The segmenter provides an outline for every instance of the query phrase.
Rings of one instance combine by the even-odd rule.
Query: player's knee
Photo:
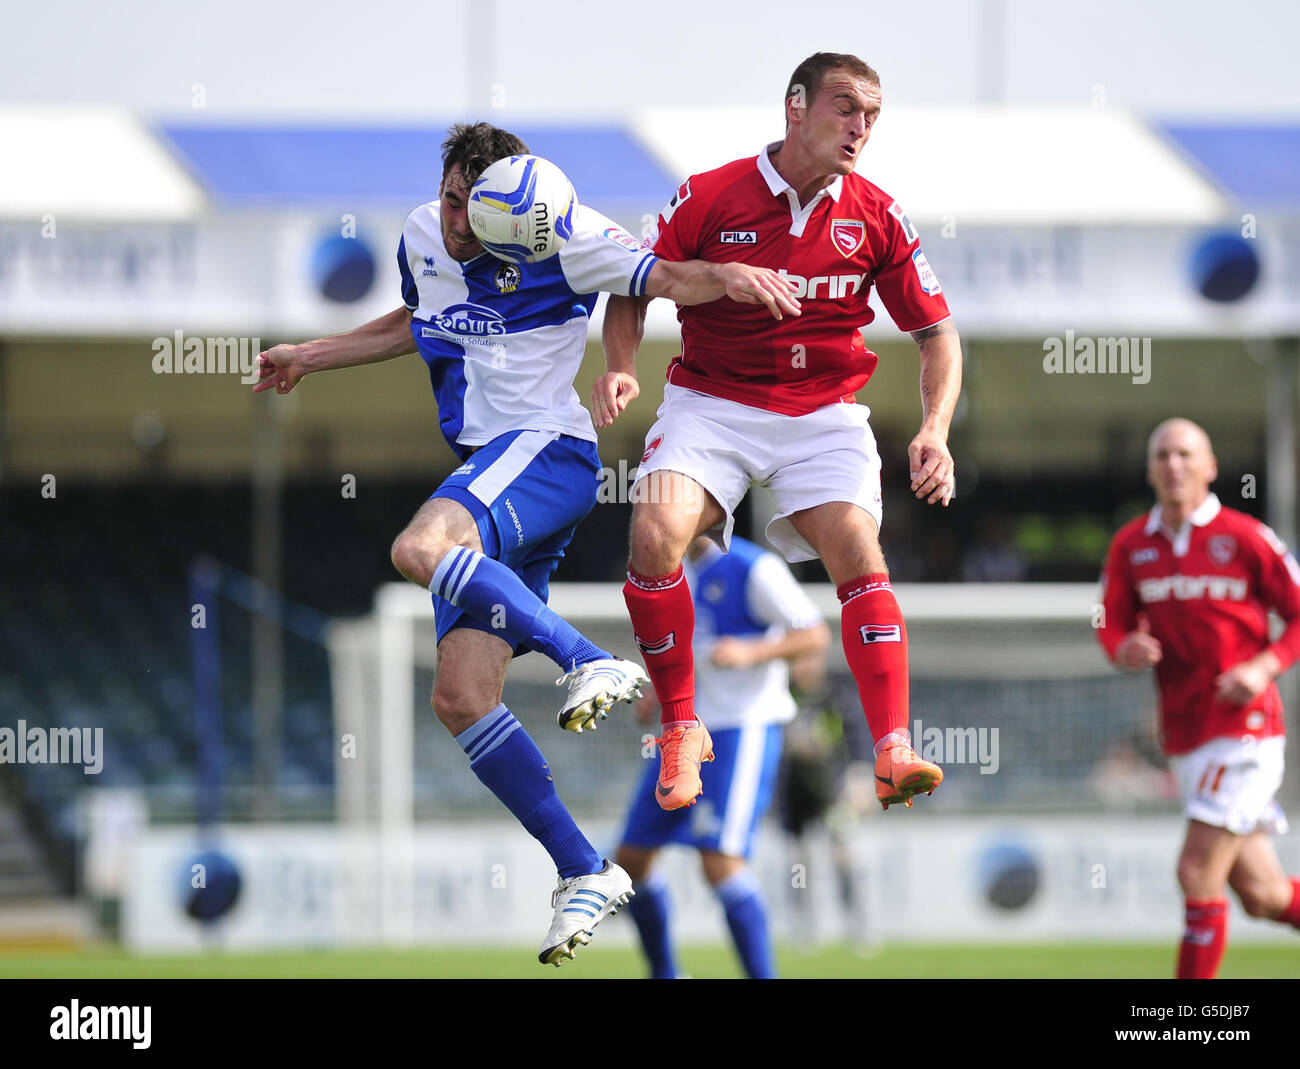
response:
[[[467,729],[492,708],[491,704],[485,707],[485,699],[471,687],[448,683],[444,684],[441,677],[434,690],[431,701],[433,710],[437,718],[451,734],[456,735]]]
[[[687,526],[677,522],[677,518],[660,510],[642,512],[636,516],[632,527],[630,553],[630,565],[632,570],[644,575],[654,576],[672,572],[680,565],[691,539],[691,532]]]
[[[1185,894],[1194,896],[1202,892],[1207,872],[1205,863],[1200,856],[1184,854],[1179,859],[1177,869],[1177,875],[1180,887]]]
[[[390,555],[394,567],[407,579],[426,588],[432,580],[437,563],[445,550],[436,539],[430,537],[428,532],[415,531],[408,528],[399,535],[393,544]]]

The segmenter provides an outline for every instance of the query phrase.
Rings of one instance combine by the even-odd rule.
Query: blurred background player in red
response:
[[[617,861],[630,875],[637,893],[630,908],[655,979],[679,976],[670,933],[671,906],[667,883],[650,869],[659,849],[673,843],[698,849],[705,876],[720,901],[742,965],[750,978],[776,977],[766,911],[755,876],[748,866],[756,830],[771,803],[782,750],[782,732],[797,710],[790,692],[789,661],[802,657],[824,657],[831,635],[819,611],[777,556],[741,538],[733,539],[730,552],[724,555],[709,538],[693,541],[683,570],[695,603],[699,625],[693,637],[699,660],[699,709],[711,729],[717,758],[703,770],[703,797],[697,806],[666,811],[655,803],[657,769],[650,761],[634,793]],[[644,717],[653,717],[659,704],[648,694],[637,711]]]
[[[943,771],[914,754],[908,728],[907,635],[878,539],[882,513],[879,456],[865,408],[854,401],[878,364],[859,331],[875,317],[867,302],[873,285],[899,329],[910,332],[920,348],[923,425],[909,446],[911,488],[918,498],[947,506],[954,492],[954,465],[946,439],[961,385],[961,346],[940,286],[920,247],[918,233],[897,202],[854,171],[882,106],[879,76],[853,55],[816,53],[794,69],[784,97],[785,136],[756,154],[688,179],[659,215],[656,233],[646,242],[661,259],[751,263],[781,271],[800,300],[800,316],[767,323],[725,298],[700,309],[679,307],[683,351],[671,364],[657,421],[649,432],[636,489],[626,599],[634,630],[662,707],[661,771],[656,793],[664,809],[691,805],[700,789],[699,766],[711,753],[709,732],[696,717],[692,654],[693,608],[680,565],[691,540],[705,533],[726,548],[735,510],[753,483],[769,487],[778,505],[765,536],[791,562],[820,558],[839,591],[844,650],[873,734],[878,796],[884,807],[935,790]],[[592,391],[596,426],[607,426],[638,392],[633,368],[647,301],[629,298],[610,300],[603,328],[608,370]]]
[[[1219,473],[1209,438],[1202,428],[1186,419],[1169,419],[1155,428],[1148,445],[1148,480],[1158,499],[1153,510],[1122,527],[1111,543],[1102,579],[1104,610],[1098,636],[1109,658],[1123,670],[1154,668],[1159,689],[1162,740],[1185,802],[1188,825],[1177,870],[1186,905],[1186,925],[1177,965],[1178,978],[1215,977],[1227,943],[1227,886],[1231,886],[1248,914],[1300,927],[1300,881],[1284,873],[1269,835],[1286,832],[1286,820],[1274,798],[1283,777],[1284,734],[1283,709],[1274,680],[1300,656],[1300,567],[1272,531],[1258,520],[1222,505],[1209,488]],[[1269,641],[1269,609],[1282,616],[1287,628],[1276,642]]]

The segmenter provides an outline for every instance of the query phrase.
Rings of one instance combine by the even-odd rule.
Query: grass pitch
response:
[[[640,953],[632,947],[580,947],[577,958],[558,968],[538,964],[534,947],[500,947],[393,950],[331,950],[257,953],[215,952],[179,955],[137,955],[115,948],[0,951],[0,978],[367,978],[596,979],[644,977],[645,969]],[[933,944],[889,944],[868,957],[848,948],[830,946],[807,951],[779,947],[779,969],[785,978],[1171,978],[1177,948],[1172,944],[937,945]],[[1229,945],[1220,975],[1225,978],[1300,978],[1300,940],[1296,943]],[[680,966],[694,978],[738,978],[743,976],[730,946],[685,946],[679,950]]]

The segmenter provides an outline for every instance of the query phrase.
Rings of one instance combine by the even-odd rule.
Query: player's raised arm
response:
[[[921,429],[909,447],[911,486],[917,498],[926,498],[929,505],[940,501],[947,507],[955,493],[955,465],[947,444],[950,423],[960,392],[962,377],[962,356],[959,336],[950,318],[910,334],[919,347],[921,361],[920,384],[923,418]]]
[[[715,263],[699,260],[677,262],[661,259],[656,260],[647,280],[646,293],[652,297],[666,297],[681,305],[693,305],[709,303],[725,296],[740,303],[764,304],[775,319],[780,320],[786,315],[799,316],[801,308],[789,282],[775,270],[738,263]]]
[[[254,392],[275,388],[278,393],[287,394],[308,373],[372,363],[390,359],[417,351],[410,328],[412,310],[404,306],[344,333],[297,344],[278,345],[260,354],[260,379],[253,387]]]

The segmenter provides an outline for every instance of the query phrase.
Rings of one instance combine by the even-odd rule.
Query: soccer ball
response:
[[[486,168],[471,188],[468,204],[469,226],[485,249],[500,259],[514,263],[542,261],[556,254],[572,236],[572,216],[578,202],[573,186],[558,167],[546,159],[531,155],[516,155],[498,161]]]

